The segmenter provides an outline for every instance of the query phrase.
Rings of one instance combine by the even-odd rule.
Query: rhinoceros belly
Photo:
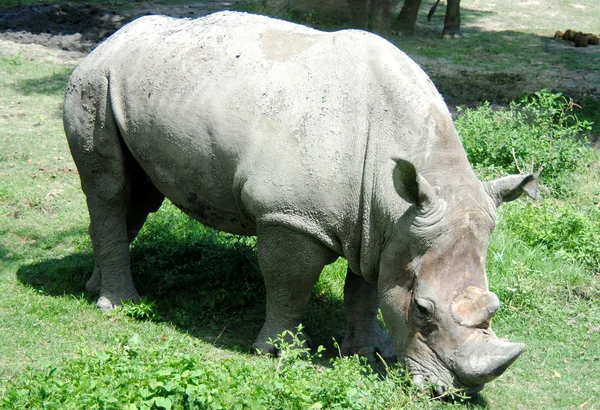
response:
[[[207,226],[223,231],[243,235],[255,235],[254,221],[244,210],[239,195],[242,183],[235,178],[236,167],[227,167],[229,161],[216,159],[214,153],[204,151],[198,148],[202,140],[181,147],[181,138],[173,140],[166,136],[149,132],[143,135],[132,134],[124,137],[133,155],[157,188],[163,194],[185,213]],[[235,187],[239,184],[240,188]]]

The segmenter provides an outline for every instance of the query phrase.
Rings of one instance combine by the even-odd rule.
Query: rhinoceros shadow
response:
[[[168,228],[168,221],[161,221],[142,231],[132,246],[131,259],[132,275],[139,293],[147,302],[154,302],[154,310],[160,321],[168,322],[181,331],[226,349],[248,352],[264,320],[265,292],[255,252],[255,239],[223,234],[204,227],[194,222],[195,228],[190,231],[176,223],[172,229]],[[74,296],[94,304],[98,295],[86,292],[85,285],[94,267],[92,252],[84,250],[72,253],[62,258],[54,258],[23,265],[17,270],[17,277],[20,282],[50,297]],[[315,346],[324,345],[332,356],[336,354],[332,337],[341,343],[344,333],[343,301],[322,291],[316,292],[308,307],[303,323],[310,333]]]

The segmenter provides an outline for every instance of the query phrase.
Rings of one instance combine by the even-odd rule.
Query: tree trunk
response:
[[[384,37],[388,37],[390,33],[391,23],[390,10],[391,12],[391,0],[371,0],[371,11],[370,15],[371,21],[371,26],[373,32],[380,35]]]
[[[366,0],[347,0],[349,11],[349,23],[350,27],[360,29],[367,29],[367,11],[366,6],[367,4]]]
[[[416,22],[420,5],[422,0],[405,0],[404,4],[397,19],[394,23],[392,29],[395,32],[401,35],[413,35]]]
[[[454,38],[459,37],[462,35],[460,28],[460,0],[447,0],[447,9],[445,14],[444,29],[442,35],[444,37]]]

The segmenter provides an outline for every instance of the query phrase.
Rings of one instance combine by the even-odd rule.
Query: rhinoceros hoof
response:
[[[354,332],[349,332],[346,336],[341,347],[341,353],[346,356],[356,354],[366,358],[370,362],[384,361],[386,363],[394,363],[397,359],[394,347],[388,334],[377,325],[372,329],[367,331],[361,335]]]
[[[394,352],[390,349],[386,348],[381,349],[373,346],[365,346],[358,348],[347,348],[342,347],[341,352],[343,356],[350,356],[355,354],[361,357],[365,357],[369,363],[374,363],[380,361],[382,361],[388,364],[393,363],[397,361],[397,357]]]
[[[97,307],[101,310],[105,312],[108,312],[113,310],[118,306],[117,304],[113,304],[107,297],[103,296],[101,296],[98,300],[96,304]]]
[[[122,301],[131,301],[137,303],[141,300],[136,290],[120,297],[111,295],[101,295],[97,301],[96,306],[101,310],[105,312],[111,311],[113,310],[122,304]]]
[[[251,352],[260,355],[276,355],[277,351],[276,347],[273,345],[265,342],[261,342],[257,341],[253,343],[251,348]]]

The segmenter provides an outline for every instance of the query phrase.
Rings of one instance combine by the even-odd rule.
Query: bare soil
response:
[[[15,7],[8,9],[0,10],[0,38],[24,44],[37,44],[53,48],[57,48],[67,51],[89,52],[97,44],[109,36],[125,24],[128,20],[123,16],[86,4],[79,5],[41,5],[22,7]]]
[[[129,13],[120,14],[102,9],[97,6],[88,4],[59,4],[49,5],[19,6],[6,9],[0,9],[0,39],[11,41],[22,44],[36,44],[65,51],[89,53],[94,47],[128,22],[141,15],[154,14],[165,14],[178,17],[199,17],[217,11],[227,9],[232,3],[217,2],[203,3],[192,5],[175,6],[171,5],[166,6],[141,4]]]

